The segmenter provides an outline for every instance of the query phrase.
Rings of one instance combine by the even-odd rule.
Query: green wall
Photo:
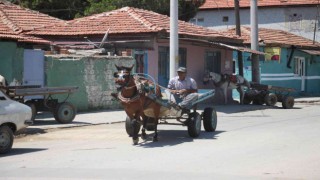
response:
[[[114,85],[113,73],[116,71],[115,64],[120,65],[129,66],[134,63],[134,59],[131,57],[111,57],[107,56],[83,57],[69,57],[47,56],[46,55],[45,62],[46,87],[56,87],[75,86],[80,87],[78,91],[69,97],[68,101],[75,105],[79,111],[83,111],[101,109],[116,109],[121,107],[118,102],[113,100],[111,96],[111,92],[116,92],[116,89]],[[65,95],[55,95],[61,101],[68,97]]]
[[[263,61],[265,60],[260,61],[260,70],[261,74],[260,78],[261,80],[261,84],[266,84],[276,86],[292,88],[296,89],[296,93],[291,94],[297,96],[303,95],[316,96],[320,95],[320,56],[311,55],[299,50],[295,50],[291,62],[291,68],[286,67],[290,56],[291,50],[292,49],[282,48],[281,51],[280,61]],[[305,63],[306,71],[305,69],[306,76],[305,87],[305,91],[301,93],[301,79],[294,75],[294,56],[301,57],[305,57]],[[251,67],[251,61],[248,61],[249,53],[243,53],[244,69],[244,77],[251,81],[251,72],[250,68],[246,69],[246,67]],[[283,80],[264,80],[268,76],[263,76],[266,74],[288,74],[281,76],[269,76],[269,79],[274,78],[283,78]],[[233,54],[236,61],[236,72],[238,75],[237,55],[236,51]],[[260,47],[260,51],[264,51],[264,49]],[[232,95],[237,96],[236,91]],[[294,79],[288,79],[292,77]]]
[[[5,77],[9,84],[14,78],[22,82],[23,74],[23,53],[24,49],[17,46],[16,42],[4,41],[0,41],[0,74]]]

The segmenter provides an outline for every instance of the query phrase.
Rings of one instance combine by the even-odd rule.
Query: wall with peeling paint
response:
[[[14,78],[22,82],[23,70],[23,56],[24,48],[18,47],[16,42],[5,41],[1,41],[3,42],[0,42],[0,74],[5,77],[8,83],[12,82]]]
[[[71,56],[46,56],[45,65],[46,86],[51,87],[78,86],[79,90],[70,96],[68,100],[77,107],[78,111],[82,111],[102,109],[114,109],[121,108],[118,102],[113,100],[110,94],[116,91],[116,89],[114,85],[113,74],[116,71],[115,64],[119,65],[130,66],[136,61],[131,57],[122,57],[100,56],[83,57],[77,56],[69,57]],[[65,99],[68,95],[55,95],[61,101]]]

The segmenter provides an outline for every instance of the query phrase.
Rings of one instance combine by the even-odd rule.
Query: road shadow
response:
[[[147,140],[143,141],[142,141],[140,137],[140,143],[136,146],[139,146],[145,148],[155,148],[160,147],[173,146],[184,143],[193,142],[195,138],[196,139],[210,140],[214,140],[218,138],[218,134],[225,132],[226,131],[205,132],[207,131],[202,130],[199,136],[200,137],[194,138],[190,137],[187,130],[158,130],[158,138],[159,138],[158,142],[153,142],[152,140],[154,133],[152,133],[148,134],[148,136]]]
[[[51,120],[39,119],[35,119],[34,124],[30,126],[42,126],[53,125],[60,126],[58,125],[64,126],[67,124],[61,124],[55,120]],[[70,123],[68,124],[81,125],[91,125],[92,123],[83,122],[73,121]]]
[[[221,105],[222,104],[216,105],[212,103],[207,103],[205,104],[200,104],[198,107],[199,110],[204,110],[204,109],[209,107],[213,108],[218,112],[229,114],[243,112],[257,111],[258,110],[271,109],[286,110],[280,105],[282,104],[276,104],[275,106],[259,105],[252,104],[244,105],[238,104],[240,103]],[[291,108],[294,109],[300,109],[302,108],[296,107]]]
[[[43,148],[12,148],[8,153],[4,154],[0,154],[0,157],[5,157],[19,155],[24,154],[37,152],[47,150],[49,149]]]

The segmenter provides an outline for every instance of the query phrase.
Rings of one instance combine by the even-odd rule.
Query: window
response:
[[[227,16],[223,16],[222,22],[223,21],[224,22],[228,22],[229,21],[229,17]]]
[[[203,26],[204,22],[204,18],[192,18],[190,21],[190,23],[201,26]]]
[[[292,31],[296,31],[301,30],[302,26],[302,15],[300,14],[295,13],[291,15],[289,15],[289,30]]]
[[[179,64],[178,65],[183,67],[187,67],[186,60],[187,52],[186,48],[179,48]]]
[[[219,51],[207,51],[205,55],[205,59],[204,68],[205,73],[210,72],[221,73],[221,52]]]

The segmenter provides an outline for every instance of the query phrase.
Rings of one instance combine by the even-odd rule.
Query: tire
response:
[[[35,118],[36,114],[37,116],[37,112],[36,105],[31,101],[26,101],[25,104],[30,107],[32,112],[31,120],[34,124]]]
[[[74,106],[70,103],[66,102],[62,103],[59,103],[54,112],[54,117],[58,123],[64,124],[71,123],[74,119],[76,115],[76,110]]]
[[[217,122],[217,114],[214,108],[206,108],[204,109],[203,118],[203,124],[205,131],[210,132],[214,132],[216,130]]]
[[[265,98],[259,95],[257,95],[253,100],[253,104],[258,105],[263,105],[265,103],[264,99]]]
[[[0,154],[2,154],[6,153],[11,150],[13,143],[14,139],[13,132],[10,127],[6,126],[1,126],[0,129]]]
[[[188,121],[189,119],[188,128],[188,132],[189,136],[195,138],[199,136],[201,131],[201,117],[199,113],[195,112],[190,114],[189,115]]]
[[[265,101],[266,105],[270,106],[274,106],[277,102],[278,101],[277,97],[274,93],[270,93],[266,95],[264,99],[265,99]]]
[[[284,109],[289,109],[293,108],[294,104],[294,98],[291,96],[285,96],[284,98],[283,96],[282,105]]]
[[[133,133],[133,129],[131,121],[131,120],[127,115],[126,119],[125,126],[126,131],[130,138],[131,136],[132,138]],[[138,124],[139,124],[137,128],[139,128],[139,131],[141,126],[138,122]]]
[[[249,95],[248,95],[245,93],[243,101],[244,102],[242,103],[247,105],[251,103],[252,101],[252,100]]]
[[[146,122],[147,120],[146,129],[148,131],[155,131],[155,118],[149,117],[147,117]]]

